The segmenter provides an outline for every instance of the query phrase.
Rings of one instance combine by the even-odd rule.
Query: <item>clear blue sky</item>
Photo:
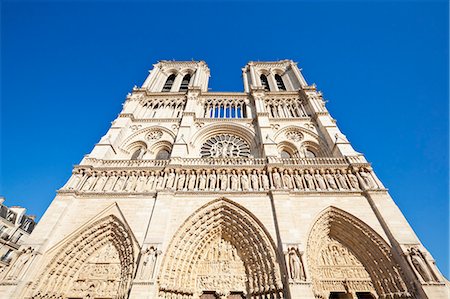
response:
[[[134,85],[140,85],[155,61],[165,59],[188,60],[206,60],[211,70],[210,88],[217,91],[242,91],[241,68],[250,60],[292,59],[298,61],[308,82],[316,84],[328,101],[328,107],[340,127],[357,150],[365,154],[423,243],[432,253],[442,271],[449,277],[448,252],[448,196],[448,122],[449,118],[448,93],[448,5],[446,1],[302,2],[197,2],[115,2],[99,1],[45,2],[1,1],[1,177],[0,194],[6,197],[6,204],[25,206],[31,214],[41,216],[55,195],[55,190],[61,187],[70,175],[73,164],[77,164],[107,130],[119,112],[126,95]]]

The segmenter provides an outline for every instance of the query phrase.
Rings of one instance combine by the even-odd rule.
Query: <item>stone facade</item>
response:
[[[2,277],[0,292],[4,298],[174,298],[178,299],[215,298],[449,298],[446,281],[363,155],[355,151],[328,112],[321,94],[315,87],[307,84],[295,62],[286,60],[273,62],[250,62],[243,69],[244,92],[208,92],[209,69],[204,61],[163,61],[156,63],[141,88],[135,87],[126,99],[122,111],[106,134],[74,169],[69,181],[60,189],[26,246],[33,250],[11,264],[20,273],[12,280]]]

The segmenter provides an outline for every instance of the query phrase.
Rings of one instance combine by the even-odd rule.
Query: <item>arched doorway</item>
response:
[[[115,215],[110,215],[95,222],[85,229],[78,233],[56,248],[56,253],[32,287],[31,292],[31,298],[95,298],[118,299],[126,298],[131,283],[131,279],[135,268],[135,261],[137,249],[132,236],[127,227]]]
[[[315,222],[310,232],[307,247],[307,257],[313,284],[313,288],[316,298],[331,299],[404,298],[412,298],[398,265],[392,255],[390,246],[373,230],[360,220],[346,212],[331,206],[323,212]]]
[[[247,210],[227,199],[218,199],[202,207],[186,220],[174,236],[165,255],[159,276],[160,298],[222,298],[234,299],[243,298],[282,298],[283,288],[281,280],[280,268],[276,256],[274,243],[259,221]]]

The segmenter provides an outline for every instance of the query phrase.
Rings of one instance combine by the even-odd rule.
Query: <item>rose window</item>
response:
[[[201,149],[201,154],[202,158],[220,158],[243,157],[249,157],[250,153],[250,148],[248,144],[242,139],[236,136],[226,134],[222,134],[211,138],[204,143]]]

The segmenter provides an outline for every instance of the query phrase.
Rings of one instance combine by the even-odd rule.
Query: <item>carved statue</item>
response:
[[[338,189],[338,187],[333,176],[330,172],[331,171],[327,170],[325,176],[326,179],[330,188],[334,190]]]
[[[315,189],[314,179],[312,175],[310,174],[308,170],[305,170],[304,179],[305,177],[306,182],[306,186],[308,190],[315,190],[316,188]]]
[[[349,189],[345,176],[345,171],[344,169],[344,174],[341,173],[341,170],[338,169],[336,175],[336,177],[342,189],[347,190]]]
[[[144,189],[145,184],[147,180],[147,176],[146,176],[145,172],[141,172],[137,180],[135,188],[135,191],[140,192],[142,192]]]
[[[125,174],[119,174],[119,177],[115,185],[114,186],[113,192],[114,191],[122,191],[125,184],[126,180]]]
[[[269,179],[267,175],[265,170],[264,169],[261,175],[262,188],[265,190],[269,190],[270,186]]]
[[[296,249],[294,248],[290,248],[288,252],[288,259],[289,275],[290,279],[294,281],[298,281],[305,280],[303,265],[298,253]]]
[[[249,185],[249,180],[245,170],[243,170],[242,173],[241,178],[241,182],[242,190],[244,191],[248,191],[250,186]]]
[[[233,170],[231,175],[230,178],[231,186],[231,190],[235,191],[239,190],[239,178],[237,174],[236,175],[236,170]]]
[[[95,184],[93,188],[93,190],[98,192],[103,190],[103,187],[105,183],[108,178],[106,175],[106,172],[102,172],[102,173],[99,178]]]
[[[228,186],[228,175],[227,175],[225,170],[222,170],[222,173],[220,175],[220,179],[219,177],[220,183],[220,190],[223,191],[227,190]]]
[[[164,172],[162,171],[158,173],[160,174],[156,176],[158,177],[157,179],[156,188],[161,189],[162,189],[165,187],[163,186],[164,182]]]
[[[188,190],[196,190],[196,179],[197,179],[196,175],[194,171],[191,171],[189,175],[188,186]]]
[[[351,187],[351,188],[356,190],[359,189],[359,185],[358,178],[353,173],[349,171],[348,175],[346,176],[348,176]]]
[[[327,188],[324,180],[322,176],[319,171],[320,170],[316,170],[316,174],[315,172],[314,177],[316,179],[318,186],[320,190],[327,190]]]
[[[302,178],[301,177],[297,170],[295,170],[293,176],[296,188],[296,189],[303,190]]]
[[[275,168],[272,175],[273,177],[273,184],[275,189],[281,189],[282,187],[281,183],[281,179],[280,175],[276,169]]]
[[[168,189],[173,190],[175,186],[174,187],[175,178],[175,174],[173,169],[171,169],[169,174],[168,177],[166,185],[167,190]]]
[[[90,189],[95,181],[96,177],[97,178],[95,174],[88,177],[88,178],[83,185],[81,190],[86,191],[90,190]]]
[[[82,175],[79,170],[78,172],[74,173],[69,181],[67,185],[67,189],[72,190],[76,189],[78,185],[82,178]]]
[[[183,171],[179,174],[176,188],[179,192],[180,191],[184,189],[184,185],[186,180],[186,176],[185,171]]]
[[[432,273],[429,268],[427,261],[424,259],[423,255],[420,251],[420,250],[414,247],[413,247],[408,250],[411,263],[416,270],[420,275],[425,282],[433,282],[434,278]]]
[[[33,251],[31,247],[27,248],[27,249],[23,250],[19,257],[16,260],[9,271],[6,277],[7,280],[14,280],[20,277],[21,272],[23,272],[22,270],[24,269],[31,259],[31,255]]]
[[[250,175],[251,177],[251,188],[255,191],[259,190],[259,178],[257,173],[256,170],[253,170],[252,174]]]
[[[217,180],[215,171],[213,170],[211,174],[209,174],[209,189],[212,191],[216,189],[216,182]]]
[[[145,184],[144,189],[145,192],[153,191],[155,186],[154,187],[155,179],[155,175],[153,171],[152,171],[148,177],[148,178]]]
[[[154,272],[158,255],[161,253],[152,246],[150,247],[144,251],[142,256],[141,259],[141,268],[139,274],[139,279],[144,280],[152,279],[154,276]]]
[[[289,170],[284,170],[283,179],[284,187],[288,189],[293,189],[293,184],[292,179],[288,171]]]
[[[125,191],[130,192],[130,191],[134,191],[135,185],[137,178],[134,172],[133,172],[129,178],[127,182],[125,187]]]
[[[112,191],[115,181],[116,183],[117,176],[115,172],[113,172],[107,179],[107,180],[104,186],[103,187],[103,191]]]
[[[361,176],[364,181],[364,182],[367,187],[367,188],[372,189],[376,188],[376,186],[372,179],[371,175],[370,174],[367,170],[361,170],[360,173]]]
[[[205,190],[206,189],[207,179],[206,171],[204,169],[201,174],[199,176],[199,188],[197,189],[201,190]]]

